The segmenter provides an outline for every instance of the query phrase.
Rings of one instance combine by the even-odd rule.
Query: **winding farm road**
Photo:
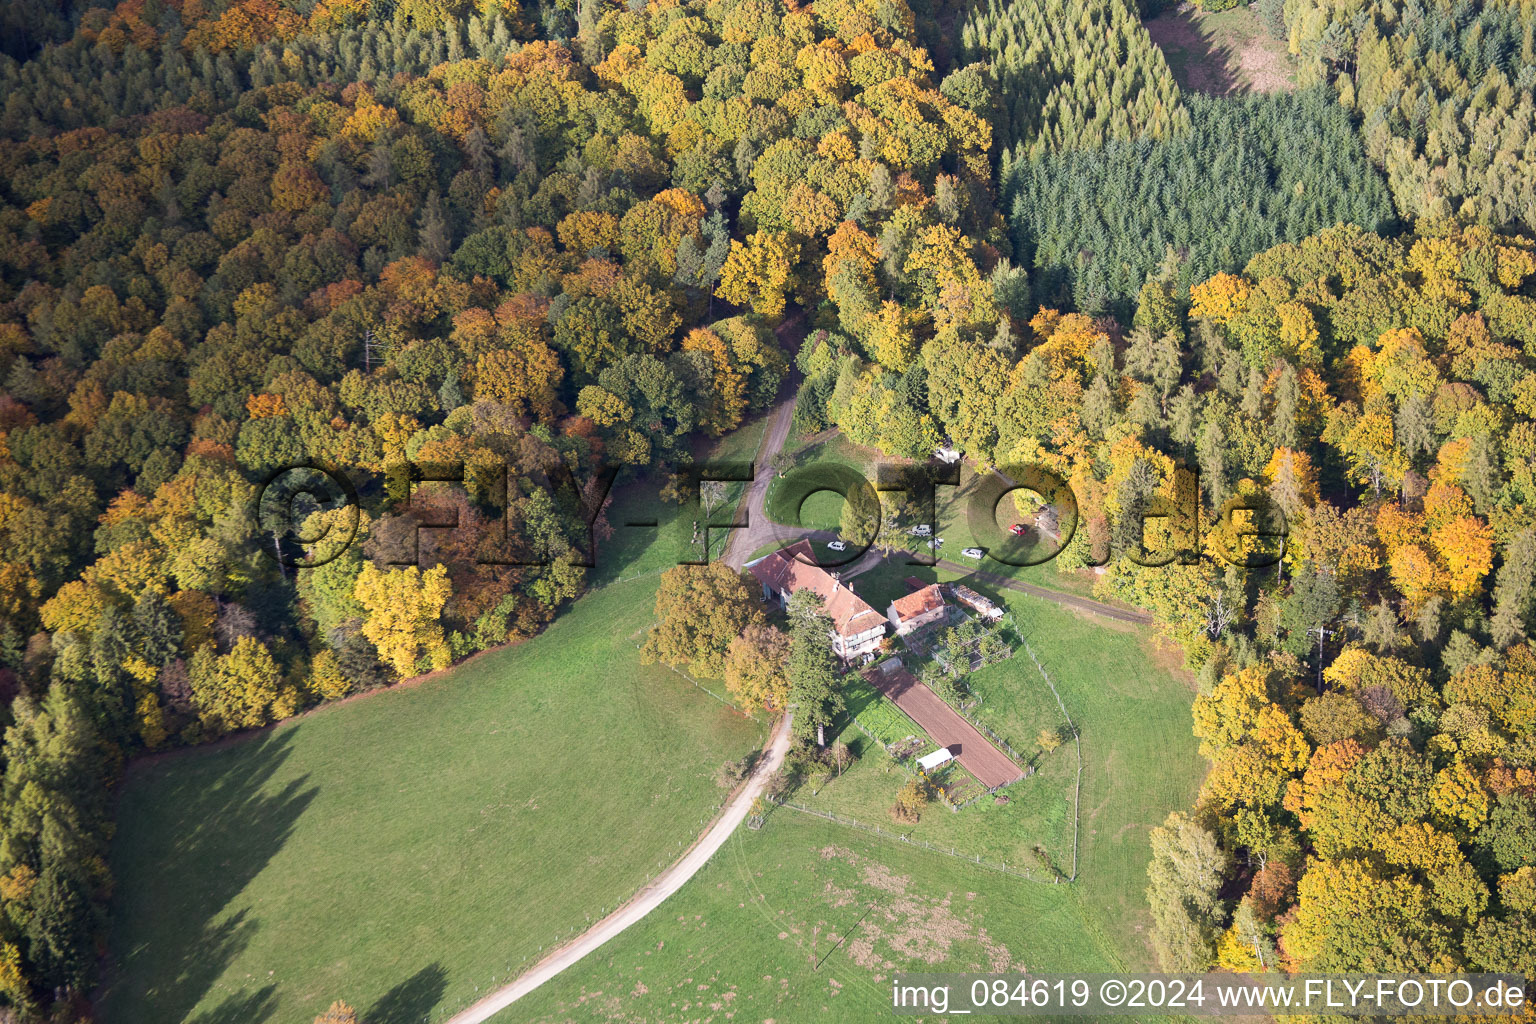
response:
[[[751,775],[699,839],[673,864],[640,890],[633,898],[574,939],[550,953],[522,975],[449,1019],[445,1024],[481,1024],[578,961],[650,913],[689,880],[714,855],[747,816],[771,774],[781,766],[789,746],[791,714],[783,716]],[[732,532],[722,560],[739,571],[753,551],[774,539],[776,526],[762,513],[771,476],[770,461],[785,446],[793,417],[796,390],[793,386],[772,409],[756,461],[757,472],[744,497],[749,526]],[[803,311],[787,320],[777,330],[780,342],[793,351],[802,336]]]
[[[766,747],[766,756],[759,758],[750,776],[707,830],[683,856],[639,891],[632,899],[573,940],[549,954],[521,976],[449,1019],[446,1024],[481,1024],[578,961],[643,918],[684,885],[715,854],[747,816],[771,774],[779,768],[789,747],[791,715],[783,716]]]

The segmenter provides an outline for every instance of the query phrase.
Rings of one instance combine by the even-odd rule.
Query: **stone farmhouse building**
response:
[[[877,650],[885,634],[887,619],[855,593],[850,585],[842,582],[836,574],[813,564],[815,557],[809,540],[802,540],[747,565],[747,571],[762,585],[764,598],[786,605],[791,594],[802,589],[810,589],[821,597],[833,624],[830,638],[833,652],[844,661],[851,661]]]

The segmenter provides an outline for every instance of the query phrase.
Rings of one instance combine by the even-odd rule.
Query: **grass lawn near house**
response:
[[[493,651],[420,683],[337,704],[253,735],[136,766],[121,791],[112,865],[116,884],[108,977],[96,1019],[106,1024],[288,1024],[312,1019],[336,998],[349,1000],[371,1024],[405,1024],[467,1004],[568,932],[626,898],[692,841],[725,794],[712,779],[718,765],[760,746],[767,728],[730,710],[663,666],[641,666],[634,643],[651,622],[655,576],[611,586],[578,600],[543,636],[517,647]]]
[[[642,477],[622,479],[614,484],[605,517],[612,532],[607,539],[598,538],[595,564],[589,571],[588,581],[593,587],[646,575],[655,575],[677,564],[681,559],[703,557],[703,545],[692,543],[692,521],[685,521],[679,503],[662,500],[661,493],[666,480],[660,472],[654,472]],[[768,417],[764,412],[717,439],[703,439],[696,444],[696,458],[701,462],[752,462],[761,443]],[[715,522],[728,522],[742,514],[737,508],[745,493],[746,482],[727,481],[726,500],[709,518]],[[710,558],[721,558],[732,532],[726,528],[709,529]],[[633,526],[629,523],[656,523],[652,526]]]
[[[1080,734],[1083,764],[1079,830],[1079,888],[1089,923],[1116,938],[1116,947],[1128,965],[1151,964],[1146,946],[1145,870],[1150,854],[1147,835],[1171,811],[1189,806],[1205,770],[1191,728],[1192,681],[1153,646],[1150,629],[1104,624],[1029,595],[978,585],[978,589],[1011,610],[1016,628],[1043,662]],[[985,798],[955,813],[933,804],[915,826],[901,826],[916,839],[1036,869],[1033,847],[1041,844],[1061,870],[1070,872],[1072,857],[1072,806],[1078,756],[1070,740],[1037,760],[1037,773],[1005,789],[1006,806]],[[1035,753],[1038,731],[1065,725],[1061,710],[1028,652],[1021,647],[1012,657],[969,674],[966,682],[981,700],[975,717],[1022,752]],[[851,727],[840,738],[857,747],[861,760],[814,795],[793,797],[807,805],[885,827],[895,825],[887,814],[905,774],[873,742]],[[903,585],[900,578],[910,574],[927,581],[951,581],[955,574],[887,562],[854,581],[863,595],[881,595]]]
[[[893,702],[857,673],[852,671],[843,677],[841,687],[845,705],[843,716],[848,719],[856,719],[861,726],[887,746],[898,743],[911,736],[927,740],[924,730]],[[846,741],[850,740],[848,733],[859,733],[858,729],[850,724],[842,737]]]
[[[1006,805],[996,804],[992,797],[984,797],[959,811],[952,811],[934,798],[916,823],[899,823],[889,815],[897,793],[910,776],[862,732],[850,725],[838,738],[856,752],[858,760],[838,778],[799,787],[789,798],[816,810],[832,813],[867,825],[897,831],[934,846],[1043,874],[1044,869],[1032,851],[1038,843],[1065,872],[1071,864],[1071,780],[1076,764],[1058,755],[1041,761],[1037,773],[1000,791],[1010,799]],[[1000,883],[1015,884],[1020,880],[999,876]]]
[[[755,462],[772,413],[771,409],[756,415],[736,429],[717,438],[699,443],[702,461],[717,464],[741,463],[750,465]],[[739,521],[743,516],[740,506],[750,482],[743,480],[725,481],[725,499],[721,506],[708,515],[708,521],[722,523]],[[715,528],[709,530],[709,559],[714,560],[722,558],[729,543],[731,533],[729,529]]]
[[[1151,965],[1146,939],[1145,869],[1151,855],[1147,833],[1172,811],[1190,807],[1207,769],[1192,731],[1191,706],[1195,693],[1194,680],[1181,668],[1182,658],[1157,649],[1151,628],[1086,618],[1049,602],[1015,592],[992,593],[1012,611],[1017,629],[1037,654],[1052,679],[1080,735],[1083,764],[1081,801],[1079,877],[1089,920],[1116,939],[1128,964]],[[1029,741],[1049,697],[1034,661],[1022,650],[1012,658],[974,674],[973,684],[984,697],[978,717],[1000,734]],[[1048,758],[1064,761],[1071,744],[1065,744]]]
[[[832,432],[794,452],[794,464],[783,478],[777,477],[771,482],[765,500],[765,512],[773,522],[819,530],[838,530],[844,498],[829,489],[807,493],[813,467],[825,468],[827,482],[845,486],[854,474],[865,476],[874,484],[869,468],[872,464],[873,453],[852,444],[839,433]],[[795,499],[803,496],[796,518]]]
[[[1079,901],[1084,894],[1072,886],[1027,882],[895,841],[863,833],[779,807],[761,831],[739,829],[703,870],[652,915],[493,1019],[494,1024],[565,1024],[571,1022],[775,1021],[785,1024],[890,1020],[891,977],[895,971],[1109,971],[1117,965],[1103,938],[1084,927]]]

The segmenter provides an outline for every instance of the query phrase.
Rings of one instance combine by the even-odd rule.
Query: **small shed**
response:
[[[947,747],[935,751],[919,759],[918,764],[923,771],[930,771],[952,759],[953,755]]]

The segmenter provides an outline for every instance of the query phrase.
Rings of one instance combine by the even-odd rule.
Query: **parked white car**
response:
[[[927,541],[927,545],[932,549],[937,550],[944,542],[944,538],[941,537],[937,538],[933,538]]]
[[[912,527],[910,531],[912,535],[920,537],[926,537],[932,535],[932,528],[930,524],[919,524]]]
[[[962,550],[962,554],[966,557],[979,560],[984,556],[983,550],[975,547],[971,547]]]
[[[827,542],[826,546],[829,550],[839,552],[845,551],[847,547],[846,541],[841,540],[834,540]]]

